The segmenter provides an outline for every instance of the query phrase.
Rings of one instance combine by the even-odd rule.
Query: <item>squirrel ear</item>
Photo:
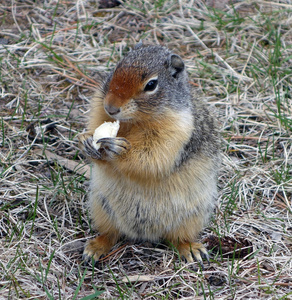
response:
[[[136,50],[142,47],[143,45],[143,43],[141,39],[140,39],[138,43],[134,46],[134,50]]]
[[[171,74],[175,79],[178,74],[179,73],[183,71],[185,66],[183,61],[180,56],[179,56],[175,54],[171,54],[170,59]]]

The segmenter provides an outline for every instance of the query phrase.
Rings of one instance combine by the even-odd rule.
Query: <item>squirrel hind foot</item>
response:
[[[106,256],[117,241],[117,237],[110,237],[107,235],[100,235],[88,241],[87,242],[84,249],[83,254],[83,261],[84,263],[88,263],[93,260],[94,260],[94,264],[98,262],[102,257]]]
[[[206,249],[203,244],[199,243],[191,242],[186,242],[184,243],[179,243],[176,247],[181,257],[185,258],[188,264],[189,263],[193,263],[194,259],[198,262],[202,269],[204,269],[203,260],[204,259],[208,260],[208,264],[210,264],[209,257],[209,255]]]

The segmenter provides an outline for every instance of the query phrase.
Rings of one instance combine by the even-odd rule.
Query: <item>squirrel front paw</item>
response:
[[[111,160],[126,153],[130,150],[131,146],[130,142],[126,139],[121,137],[112,138],[110,137],[106,137],[108,138],[103,138],[98,140],[98,143],[100,143],[100,149],[102,157],[102,159],[109,160]]]
[[[85,132],[78,135],[79,143],[79,147],[84,153],[84,154],[93,159],[101,159],[101,155],[100,151],[95,148],[93,144],[93,134],[88,132]]]
[[[79,147],[87,156],[93,158],[91,159],[111,160],[128,152],[131,147],[131,143],[124,138],[120,137],[113,138],[111,137],[102,138],[97,141],[101,146],[97,149],[94,145],[94,140],[92,134],[86,132],[78,135],[79,141]]]

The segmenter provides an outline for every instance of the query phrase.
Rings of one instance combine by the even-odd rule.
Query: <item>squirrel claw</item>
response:
[[[86,132],[78,135],[79,142],[79,146],[82,151],[89,157],[93,158],[94,159],[100,159],[101,157],[101,155],[99,151],[94,148],[93,143],[93,138],[91,134],[87,132]]]
[[[89,255],[83,253],[82,258],[82,263],[85,267],[86,266],[90,265],[90,260],[92,261],[92,265],[96,264],[95,263],[94,259],[90,256],[87,256]]]
[[[100,139],[96,142],[100,143],[100,148],[96,149],[93,144],[93,136],[87,133],[83,133],[78,136],[79,140],[79,144],[82,151],[83,150],[85,154],[93,159],[101,159],[110,160],[127,152],[131,147],[130,143],[125,138],[119,137],[113,138],[109,137]]]
[[[116,156],[118,156],[122,155],[128,151],[131,147],[130,143],[125,138],[119,137],[115,137],[117,138],[103,138],[98,140],[98,143],[101,143],[101,149],[105,152],[106,156],[112,159]]]
[[[91,240],[90,240],[86,243],[82,258],[84,263],[87,264],[89,264],[91,260],[92,261],[94,266],[105,254],[106,254],[104,249],[95,245],[96,244],[95,241],[97,239],[93,239]]]
[[[89,156],[94,159],[100,159],[101,157],[101,156],[100,152],[93,147],[93,139],[94,138],[90,137],[88,139],[84,141],[84,145],[85,149],[84,149],[88,156]]]
[[[210,265],[210,258],[208,253],[206,249],[204,248],[206,247],[199,249],[200,253],[200,255],[203,259],[207,260],[209,267]]]
[[[199,243],[180,243],[177,247],[178,250],[180,255],[185,258],[188,263],[190,263],[194,262],[194,257],[200,266],[201,266],[202,270],[204,270],[203,259],[205,259],[208,261],[208,265],[210,265],[209,256],[209,255],[203,244]]]
[[[86,242],[86,244],[83,253],[83,263],[88,264],[91,260],[94,266],[99,262],[101,258],[108,254],[108,253],[115,243],[116,243],[117,239],[116,237],[112,238],[108,238],[110,237],[106,235],[100,235]]]
[[[82,258],[82,262],[84,266],[88,266],[91,265],[93,267],[99,267],[100,263],[100,259],[105,256],[102,254],[97,260],[95,255],[92,256],[85,253],[83,253]]]

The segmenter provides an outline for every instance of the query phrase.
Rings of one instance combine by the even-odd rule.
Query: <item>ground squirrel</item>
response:
[[[162,46],[145,46],[139,43],[118,63],[116,67],[100,85],[92,101],[89,122],[87,131],[79,135],[80,147],[93,163],[89,200],[91,217],[100,235],[87,242],[84,251],[84,258],[88,260],[92,258],[97,261],[111,249],[121,236],[125,236],[129,239],[155,241],[163,240],[175,246],[183,258],[192,263],[194,257],[201,263],[203,258],[208,258],[208,253],[202,244],[197,242],[198,236],[213,210],[217,196],[217,172],[219,165],[219,137],[214,120],[203,102],[194,96],[189,84],[184,62],[179,56]],[[100,148],[93,146],[93,136],[95,129],[105,122],[117,121],[121,122],[117,137],[107,137],[99,140]]]

